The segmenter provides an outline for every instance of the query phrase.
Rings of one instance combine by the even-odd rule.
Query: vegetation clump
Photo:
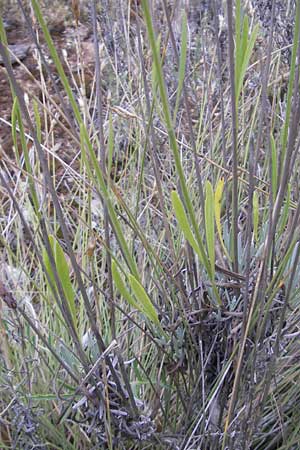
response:
[[[300,2],[222,0],[178,2],[136,0],[115,2],[69,2],[16,1],[0,4],[3,13],[0,22],[0,152],[0,250],[1,258],[0,295],[0,447],[16,449],[176,449],[289,450],[299,448],[299,347],[299,166],[299,120]]]

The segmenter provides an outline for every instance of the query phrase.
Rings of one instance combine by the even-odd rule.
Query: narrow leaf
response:
[[[108,176],[108,180],[110,180],[110,176],[112,169],[113,158],[114,146],[114,131],[113,129],[112,116],[110,112],[109,117],[109,126],[108,145],[108,166],[107,170]]]
[[[75,295],[73,287],[70,276],[70,272],[68,263],[64,252],[59,244],[56,239],[54,242],[54,247],[55,261],[59,277],[69,306],[74,324],[76,324],[76,314]]]
[[[281,217],[280,224],[278,228],[278,236],[281,236],[287,224],[288,219],[290,214],[289,214],[291,203],[291,186],[289,182],[287,189],[287,193],[286,200],[284,205],[283,210]]]
[[[13,103],[11,116],[12,132],[12,137],[18,163],[19,163],[20,159],[20,154],[18,146],[17,135],[18,114],[18,101],[17,97],[15,97]]]
[[[236,100],[238,103],[238,99],[241,92],[244,79],[245,75],[250,59],[251,53],[252,53],[259,29],[259,25],[255,25],[248,41],[246,48],[245,47],[245,43],[247,42],[246,37],[246,32],[248,36],[248,23],[246,19],[244,21],[244,27],[242,40],[240,43],[241,47],[239,50],[239,61],[236,65]]]
[[[214,279],[215,271],[215,238],[214,215],[214,198],[213,189],[210,181],[206,181],[206,185],[205,208],[205,224],[206,234],[207,246],[209,258],[211,269],[212,276]]]
[[[159,323],[158,315],[149,297],[143,287],[139,282],[133,275],[129,274],[128,277],[131,288],[140,306],[140,309],[144,314],[147,318],[157,325],[160,326],[160,321]]]
[[[259,203],[258,198],[257,191],[254,191],[253,196],[253,222],[254,238],[257,243],[258,240],[258,232],[259,214]]]
[[[131,295],[127,289],[120,275],[115,262],[113,260],[112,262],[112,274],[114,282],[117,288],[122,296],[128,303],[130,305],[136,309],[141,310],[139,305],[138,304]]]
[[[277,160],[276,147],[275,140],[273,136],[273,134],[271,134],[271,153],[272,173],[272,186],[273,198],[275,198],[277,191],[278,173]]]
[[[74,325],[76,327],[76,314],[75,295],[73,287],[71,281],[70,277],[70,273],[68,263],[65,255],[62,249],[57,241],[54,237],[50,235],[49,240],[55,263],[58,276],[60,281],[66,298],[68,303]],[[50,278],[53,285],[56,286],[54,274],[52,266],[50,260],[49,256],[45,248],[43,250],[43,258],[45,266]]]
[[[202,264],[207,268],[207,263],[203,257],[203,255],[194,237],[191,229],[182,203],[176,191],[173,191],[171,195],[172,203],[175,214],[180,227],[186,239],[199,257]],[[210,272],[210,267],[209,270]]]
[[[152,90],[153,96],[156,96],[157,87],[158,83],[158,74],[157,69],[155,65],[153,65],[152,68]],[[161,42],[160,37],[159,35],[155,43],[156,47],[157,54],[160,55],[160,46]],[[160,62],[161,64],[161,60],[160,56],[159,56]]]
[[[175,107],[173,117],[173,122],[175,123],[182,91],[184,80],[186,67],[187,45],[187,17],[185,12],[184,11],[182,19],[181,42],[181,49],[179,65],[178,82],[177,92],[176,99]]]
[[[38,141],[41,142],[42,135],[41,128],[41,123],[40,114],[38,108],[38,104],[36,100],[34,98],[33,103],[34,115],[36,130]]]
[[[215,218],[218,236],[222,247],[225,254],[229,261],[231,260],[231,259],[227,250],[224,243],[223,239],[221,223],[221,205],[223,192],[224,184],[224,179],[220,178],[217,183],[216,186],[214,200],[215,214]]]

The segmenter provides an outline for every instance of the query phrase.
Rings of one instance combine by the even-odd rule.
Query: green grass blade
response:
[[[181,229],[186,239],[197,254],[202,264],[206,269],[211,277],[212,276],[211,269],[209,262],[205,253],[203,244],[201,249],[195,239],[189,223],[182,203],[177,192],[173,191],[171,194],[172,205],[178,222]]]
[[[199,235],[197,241],[194,237],[193,232],[190,226],[185,212],[184,207],[176,191],[173,191],[171,195],[172,205],[177,219],[180,227],[185,237],[191,246],[198,256],[200,261],[205,268],[212,284],[214,294],[217,302],[220,307],[222,305],[221,300],[216,287],[214,276],[210,262],[206,254],[204,246]]]
[[[236,69],[237,73],[236,78],[237,82],[236,83],[236,102],[238,102],[239,97],[241,93],[244,79],[253,49],[258,34],[259,26],[256,24],[251,34],[245,52],[241,56],[240,65],[236,64]],[[246,39],[246,32],[248,35],[247,25],[244,31],[244,35],[243,39]],[[242,48],[241,53],[244,51]]]
[[[35,121],[37,137],[39,142],[41,142],[42,137],[41,124],[40,114],[38,109],[38,105],[35,99],[34,98],[33,103],[34,117]]]
[[[110,180],[110,176],[112,169],[113,162],[114,144],[114,134],[112,118],[112,114],[110,112],[109,117],[109,125],[108,144],[108,164],[107,166],[108,180]]]
[[[115,285],[122,296],[128,303],[130,305],[134,308],[138,310],[140,310],[140,306],[138,304],[131,295],[127,289],[120,275],[115,262],[113,260],[112,262],[112,274]]]
[[[285,228],[290,215],[291,197],[291,186],[289,182],[287,189],[286,199],[281,216],[280,223],[278,229],[278,236],[280,236],[282,235]]]
[[[142,285],[139,282],[133,275],[129,274],[128,277],[130,286],[140,306],[141,307],[139,309],[143,312],[145,316],[155,324],[160,327],[160,323],[158,317],[158,315],[150,299]]]
[[[216,185],[214,198],[214,202],[215,218],[218,236],[225,255],[227,255],[226,256],[229,262],[231,259],[229,253],[226,248],[223,239],[222,229],[221,222],[221,212],[222,198],[224,186],[224,179],[222,178],[220,179],[219,179]]]
[[[181,95],[182,92],[185,75],[186,66],[187,48],[187,17],[185,12],[184,11],[182,19],[181,42],[181,50],[179,63],[178,82],[177,92],[176,99],[175,107],[173,115],[173,122],[175,125],[176,117],[178,112]]]
[[[241,47],[241,43],[240,45],[242,31],[241,24],[242,13],[241,12],[241,2],[240,0],[236,0],[236,12],[235,17],[236,37],[236,64],[240,64],[241,62],[241,57],[240,53]]]
[[[70,277],[70,272],[67,260],[65,255],[62,249],[57,241],[53,236],[49,236],[49,240],[55,263],[58,276],[62,286],[65,296],[67,300],[70,311],[72,318],[73,323],[76,327],[77,322],[76,318],[76,314],[75,295],[74,291]],[[45,266],[50,278],[54,287],[56,285],[53,270],[48,253],[45,248],[43,251],[43,258]]]
[[[17,137],[18,117],[18,109],[19,109],[18,105],[18,101],[16,97],[15,96],[13,103],[11,116],[12,132],[12,136],[14,147],[16,154],[16,158],[18,162],[19,165],[20,163],[20,155],[18,145]]]
[[[275,197],[277,192],[278,180],[278,167],[277,160],[276,147],[275,140],[273,134],[270,135],[271,147],[271,153],[272,173],[272,178],[271,183],[272,181],[272,187],[273,197]]]
[[[155,65],[153,65],[152,68],[152,75],[151,73],[152,89],[153,97],[155,98],[157,90],[158,81],[158,77],[157,70]],[[157,39],[156,40],[156,44],[155,42],[157,52],[160,53],[160,50],[161,40],[159,35]]]
[[[206,181],[206,187],[205,192],[206,190],[205,203],[205,221],[206,237],[209,260],[211,268],[211,273],[212,279],[214,279],[215,273],[215,237],[214,214],[214,195],[212,186],[210,181]]]
[[[74,324],[77,324],[76,317],[75,293],[74,291],[70,276],[70,271],[68,263],[64,252],[59,244],[56,239],[54,242],[54,248],[55,260],[57,267],[58,274],[68,303]]]
[[[258,233],[259,215],[259,203],[257,191],[254,191],[253,196],[253,226],[254,238],[257,243],[258,240]]]

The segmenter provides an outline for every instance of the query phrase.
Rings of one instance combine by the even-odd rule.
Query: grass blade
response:
[[[206,187],[205,194],[206,192],[205,201],[205,221],[206,237],[207,245],[209,260],[211,268],[211,275],[213,280],[215,276],[215,242],[214,209],[214,195],[212,186],[210,181],[206,181]]]

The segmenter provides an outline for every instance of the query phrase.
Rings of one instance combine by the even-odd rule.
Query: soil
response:
[[[18,18],[12,20],[7,12],[4,23],[13,71],[16,80],[31,101],[33,97],[43,104],[43,92],[42,85],[44,84],[53,101],[59,104],[57,93],[44,66],[40,62],[31,37],[23,21]],[[76,25],[66,25],[64,21],[59,18],[50,24],[49,29],[52,39],[57,50],[72,87],[78,89],[79,76],[78,71],[78,54],[75,44],[75,34],[81,38],[82,50],[81,54],[87,93],[89,92],[94,73],[94,60],[93,41],[91,35],[91,26],[82,24]],[[1,122],[0,131],[0,157],[14,158],[15,153],[10,125],[11,121],[12,101],[11,89],[6,74],[4,64],[1,57],[0,62],[0,118]],[[68,147],[69,138],[64,130],[60,129],[56,134],[59,139],[56,143],[57,150],[63,144],[64,150],[59,156],[68,163],[72,158],[72,146]],[[39,38],[41,46],[46,56],[50,69],[53,74],[59,91],[63,98],[65,95],[58,81],[54,65],[47,54],[46,46],[40,34]],[[53,115],[56,114],[56,124],[59,125],[60,121],[55,106],[47,105]],[[44,114],[41,113],[42,129],[46,129],[50,124],[44,124]],[[64,125],[69,129],[69,125],[63,120]]]

